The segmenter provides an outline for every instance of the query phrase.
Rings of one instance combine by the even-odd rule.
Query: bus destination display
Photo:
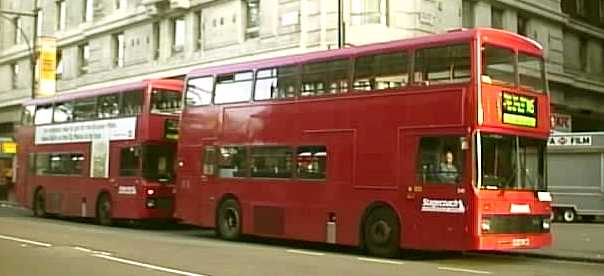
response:
[[[509,93],[510,92],[502,92],[502,115],[503,123],[513,125],[528,127],[536,127],[537,115],[537,105],[535,97],[531,97]]]

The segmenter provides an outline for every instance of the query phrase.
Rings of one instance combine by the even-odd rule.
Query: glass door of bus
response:
[[[468,205],[467,198],[463,184],[465,167],[465,162],[468,146],[466,140],[460,136],[452,135],[448,136],[420,136],[417,140],[417,155],[416,162],[417,170],[415,183],[413,189],[419,232],[420,243],[427,248],[457,249],[463,246],[467,209]]]

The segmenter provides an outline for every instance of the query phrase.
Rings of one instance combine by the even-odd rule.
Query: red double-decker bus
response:
[[[545,181],[545,146],[549,131],[549,104],[542,48],[538,43],[513,33],[491,29],[474,29],[365,46],[319,52],[195,70],[188,75],[178,148],[177,188],[175,216],[190,224],[215,228],[223,239],[237,239],[241,234],[362,246],[374,255],[393,256],[402,248],[433,250],[496,250],[518,248],[537,248],[550,244],[550,198]]]
[[[16,188],[18,200],[21,204],[32,209],[36,216],[53,215],[96,218],[100,224],[109,225],[113,219],[172,219],[174,197],[173,172],[183,82],[179,80],[146,80],[127,84],[62,94],[49,98],[31,100],[24,103],[22,125],[17,129],[18,163]]]

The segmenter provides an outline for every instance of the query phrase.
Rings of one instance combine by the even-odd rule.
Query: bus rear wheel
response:
[[[33,208],[33,213],[35,217],[45,217],[46,215],[45,200],[44,190],[43,189],[39,189],[35,192],[34,197]]]
[[[377,207],[371,211],[365,221],[363,229],[363,238],[364,244],[371,255],[382,257],[396,257],[400,251],[399,243],[400,239],[400,226],[397,216],[389,208],[383,207]]]
[[[574,210],[570,208],[566,208],[568,209],[564,209],[562,215],[563,221],[568,223],[575,222],[577,216]]]
[[[236,200],[232,199],[226,199],[220,206],[218,211],[217,228],[218,233],[221,238],[227,240],[236,240],[240,237],[241,233],[241,216],[240,207]]]
[[[97,211],[96,213],[97,223],[101,225],[108,226],[112,224],[112,204],[109,195],[105,193],[104,193],[99,196],[97,203]]]

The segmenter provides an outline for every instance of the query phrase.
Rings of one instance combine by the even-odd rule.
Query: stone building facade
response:
[[[0,14],[0,78],[5,81],[0,81],[0,136],[10,136],[19,117],[19,103],[31,97],[31,68],[29,43],[34,26],[40,35],[56,37],[58,42],[57,93],[68,93],[78,88],[100,86],[152,77],[179,78],[195,67],[333,48],[338,46],[338,0],[37,0],[40,11],[39,25],[35,27],[32,18]],[[604,130],[604,19],[604,0],[342,0],[345,42],[349,46],[437,33],[460,27],[493,27],[520,33],[539,41],[545,48],[554,112],[572,117],[572,131],[591,131]],[[34,0],[0,0],[0,10],[33,11]]]

